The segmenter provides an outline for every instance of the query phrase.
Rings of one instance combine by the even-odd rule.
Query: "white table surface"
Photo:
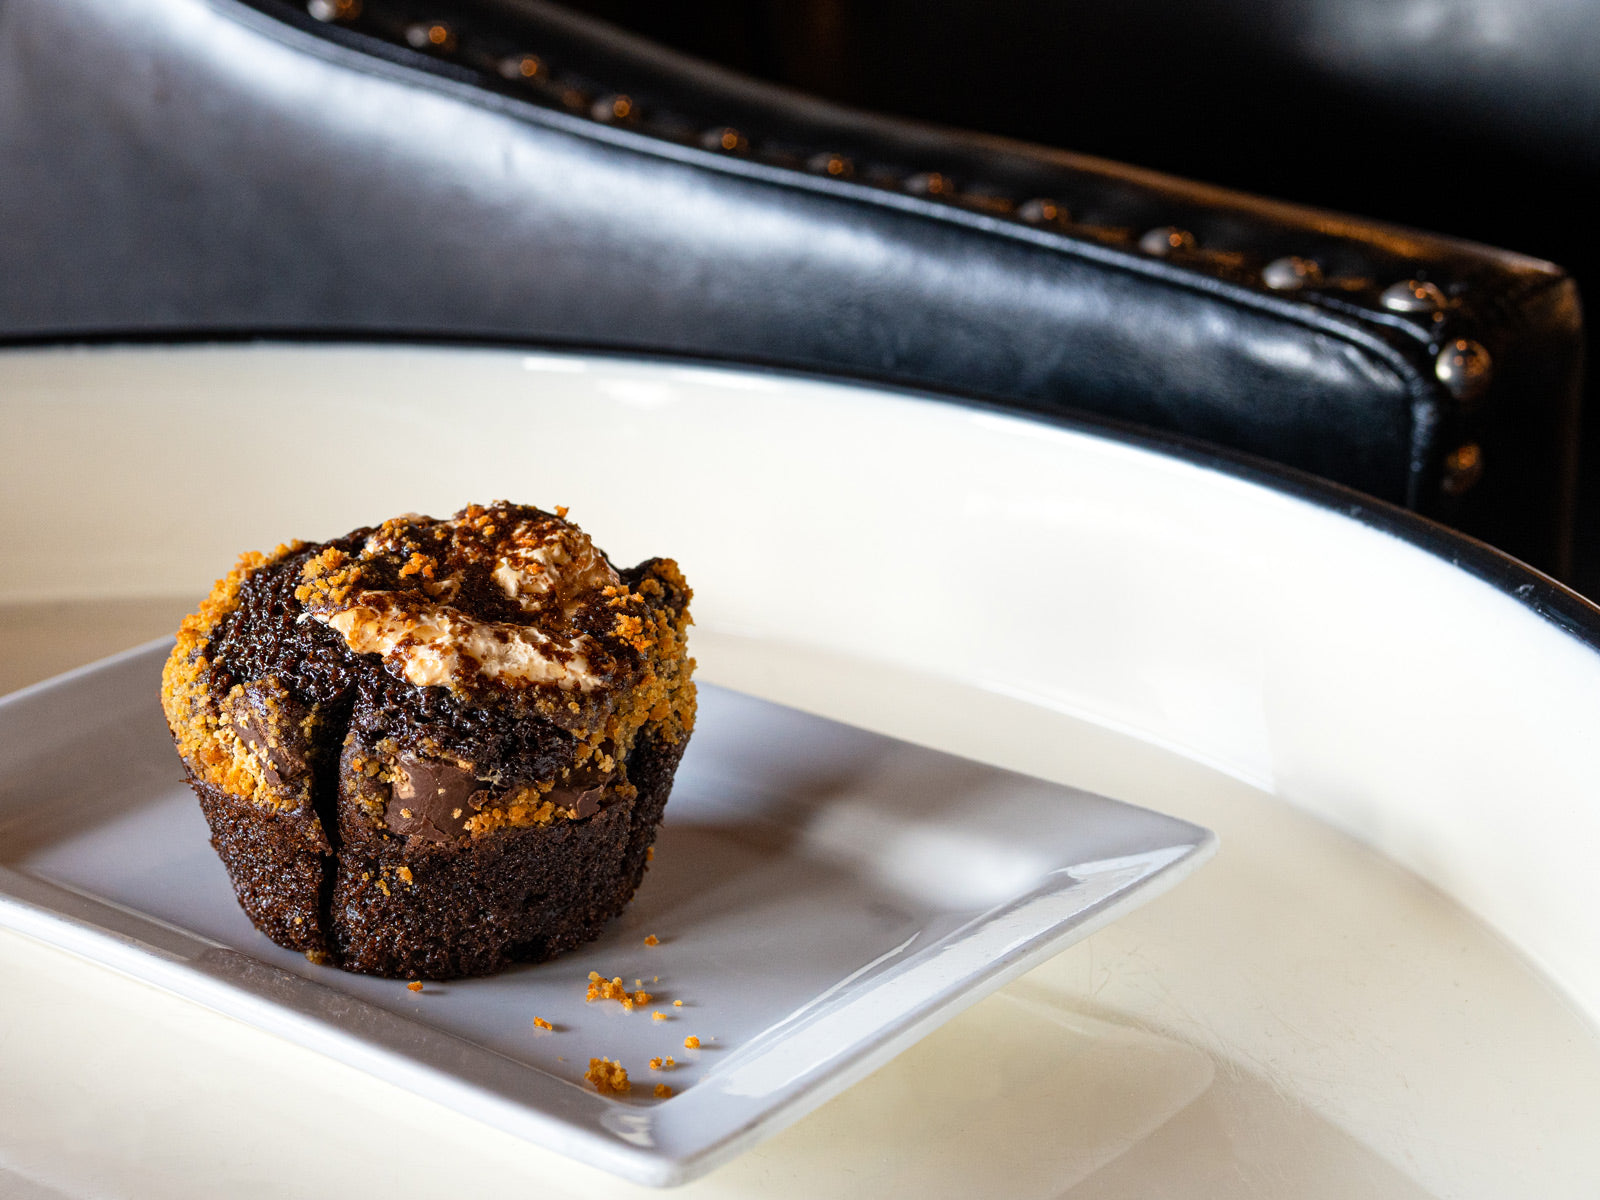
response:
[[[985,1001],[822,1110],[680,1194],[714,1196],[991,1195],[1128,1197],[1517,1195],[1537,1162],[1546,1196],[1600,1193],[1600,1161],[1585,1148],[1600,1101],[1600,1053],[1591,1030],[1505,945],[1438,893],[1344,836],[1206,769],[993,697],[863,670],[848,689],[855,712],[841,712],[835,688],[846,665],[702,633],[696,648],[708,678],[790,699],[997,761],[1049,775],[1064,739],[1073,743],[1076,783],[1089,753],[1103,758],[1098,787],[1218,829],[1225,851],[1187,883]],[[0,1192],[8,1195],[247,1196],[621,1195],[649,1193],[539,1150],[276,1038],[7,932],[0,935]],[[186,606],[176,599],[0,608],[0,656],[8,689],[168,630]],[[938,712],[977,711],[990,723],[935,729]]]
[[[680,1192],[686,1196],[1330,1197],[1600,1196],[1592,1130],[1600,1110],[1600,1041],[1587,1017],[1515,948],[1443,891],[1297,805],[1139,736],[953,671],[931,674],[850,650],[786,643],[722,618],[711,594],[694,641],[704,678],[894,734],[1163,810],[1218,831],[1222,852],[1189,881],[987,999],[794,1127]],[[11,1196],[578,1196],[646,1194],[253,1029],[18,936],[0,932],[0,1194]],[[19,586],[0,605],[0,688],[9,690],[169,631],[225,562],[168,570],[189,582],[181,596],[134,575],[34,599]],[[28,410],[24,444],[38,451],[82,418],[44,404]],[[27,363],[9,376],[12,399],[43,377]],[[51,586],[25,538],[18,553]]]

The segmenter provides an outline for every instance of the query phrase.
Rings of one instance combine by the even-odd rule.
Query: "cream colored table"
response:
[[[1174,813],[1220,832],[1221,854],[1183,885],[980,1003],[858,1086],[682,1193],[695,1196],[1346,1197],[1600,1196],[1597,915],[1587,874],[1596,846],[1600,659],[1490,587],[1346,518],[1143,450],[940,405],[751,375],[486,351],[237,348],[0,354],[0,406],[10,451],[0,603],[0,685],[9,690],[166,632],[238,550],[499,495],[566,505],[619,558],[673,551],[698,587],[696,650],[706,679]],[[0,1195],[164,1197],[646,1194],[283,1041],[11,933],[0,936]],[[599,476],[563,448],[598,438],[611,448]],[[400,472],[354,472],[350,462],[419,462]]]

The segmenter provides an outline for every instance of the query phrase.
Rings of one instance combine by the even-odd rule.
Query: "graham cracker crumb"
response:
[[[422,982],[418,980],[412,980],[406,984],[407,989],[413,992],[422,992],[424,986]]]
[[[576,810],[559,806],[544,797],[554,786],[554,781],[547,780],[519,788],[496,800],[494,807],[486,809],[466,819],[465,827],[476,839],[501,828],[520,828],[550,824],[555,821],[576,819]]]
[[[676,999],[672,1002],[674,1007],[682,1008],[685,1002],[681,999]]]
[[[552,1023],[540,1017],[534,1017],[532,1022],[535,1027],[542,1030],[553,1031],[554,1027]]]
[[[668,1019],[667,1014],[660,1011],[656,1011],[652,1013],[652,1020],[657,1021],[663,1021]]]
[[[630,1011],[637,1005],[648,1005],[653,998],[648,992],[641,990],[630,993],[625,987],[620,976],[607,981],[597,972],[591,971],[585,999],[587,1003],[596,1000],[615,1000],[622,1004],[625,1010]]]
[[[699,1037],[694,1035],[690,1035],[685,1038],[684,1043],[684,1047],[688,1049],[698,1049],[701,1045],[701,1041]]]
[[[654,947],[660,944],[657,935],[651,934],[644,937],[644,944],[649,947]]]
[[[608,1058],[591,1058],[584,1078],[601,1094],[624,1094],[632,1090],[626,1069]]]
[[[668,1085],[664,1083],[657,1083],[654,1088],[654,1095],[659,1098],[665,1099],[670,1097],[674,1094],[674,1090]]]

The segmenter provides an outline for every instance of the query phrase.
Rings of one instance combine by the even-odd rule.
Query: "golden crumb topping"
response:
[[[503,828],[522,828],[538,825],[547,825],[557,820],[572,820],[588,815],[574,799],[572,789],[556,790],[554,781],[541,781],[515,790],[497,799],[493,804],[465,820],[464,828],[476,838]],[[614,790],[619,797],[632,798],[638,792],[631,784],[616,784]]]
[[[179,753],[199,778],[227,792],[277,810],[295,807],[302,798],[270,783],[260,755],[254,752],[222,708],[222,698],[210,696],[210,664],[206,654],[213,631],[238,605],[240,588],[252,574],[300,549],[304,543],[281,544],[269,554],[245,553],[227,575],[217,581],[197,611],[182,620],[173,650],[163,669],[162,698],[164,712]]]

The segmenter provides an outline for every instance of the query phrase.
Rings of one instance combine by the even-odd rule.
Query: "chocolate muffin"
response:
[[[696,712],[686,642],[690,590],[672,560],[653,559],[619,571],[565,515],[502,502],[466,508],[448,520],[406,515],[323,544],[284,544],[268,555],[246,554],[183,625],[163,675],[163,702],[170,729],[241,905],[258,929],[277,943],[348,970],[394,977],[438,979],[492,973],[513,963],[543,960],[595,938],[637,888]]]

